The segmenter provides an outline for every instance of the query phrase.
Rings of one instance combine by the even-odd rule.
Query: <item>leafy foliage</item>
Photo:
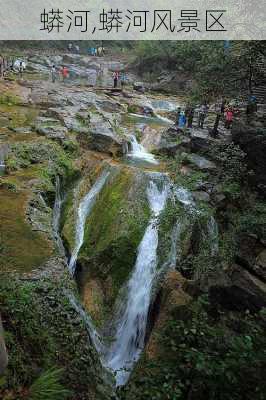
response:
[[[211,399],[220,400],[247,400],[251,398],[258,400],[264,399],[265,385],[263,377],[266,362],[265,341],[263,334],[263,316],[252,316],[248,314],[224,316],[222,312],[211,310],[205,297],[201,297],[198,301],[191,306],[189,310],[181,312],[184,317],[180,319],[180,312],[172,315],[159,337],[160,353],[156,359],[143,359],[129,386],[123,389],[121,398],[127,400],[184,399],[203,400]]]
[[[5,339],[9,358],[9,362],[6,374],[6,380],[0,388],[0,398],[6,400],[29,399],[29,391],[33,400],[49,400],[64,399],[70,390],[75,393],[75,400],[85,400],[89,394],[95,393],[97,384],[101,382],[101,369],[94,349],[89,345],[87,335],[82,322],[69,303],[64,291],[71,285],[67,277],[61,277],[61,282],[50,283],[48,279],[32,282],[25,282],[14,279],[10,280],[7,276],[2,274],[0,281],[0,298],[1,312],[5,333]]]

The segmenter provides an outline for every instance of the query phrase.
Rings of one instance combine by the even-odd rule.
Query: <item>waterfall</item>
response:
[[[146,162],[154,164],[158,164],[157,160],[155,158],[152,154],[147,152],[144,147],[144,146],[139,143],[134,135],[130,135],[129,137],[131,146],[131,150],[128,152],[127,156],[136,159],[142,160]]]
[[[127,300],[124,307],[120,304],[118,308],[114,341],[106,353],[104,364],[116,374],[116,385],[120,386],[125,384],[129,376],[131,370],[134,364],[138,359],[144,346],[144,342],[146,330],[147,317],[150,303],[152,288],[156,274],[157,260],[158,234],[158,226],[159,216],[165,206],[168,195],[169,187],[168,182],[163,184],[162,190],[159,190],[155,182],[150,181],[147,191],[149,205],[153,215],[150,220],[138,249],[137,257],[133,273],[127,285]]]
[[[81,201],[78,208],[76,226],[75,246],[73,250],[69,264],[69,268],[70,272],[74,275],[77,257],[80,249],[83,243],[84,237],[84,232],[86,219],[90,212],[96,200],[97,196],[103,187],[110,173],[109,171],[104,171],[102,175],[99,177],[90,190]]]
[[[98,353],[102,353],[104,348],[104,345],[102,344],[100,336],[95,327],[90,316],[88,314],[83,308],[72,293],[68,292],[65,292],[65,293],[73,307],[80,316],[84,323],[90,339],[93,345]]]
[[[167,124],[173,124],[174,122],[175,121],[168,119],[170,118],[165,117],[154,111],[154,116],[158,119]]]
[[[65,255],[65,252],[63,243],[60,234],[60,218],[63,201],[61,190],[60,178],[57,174],[56,179],[56,193],[53,211],[53,219],[52,221],[53,231],[56,243],[57,243],[58,249],[60,252],[60,254]]]
[[[178,201],[184,205],[189,207],[193,207],[195,205],[192,194],[186,189],[180,186],[174,188],[174,193]]]

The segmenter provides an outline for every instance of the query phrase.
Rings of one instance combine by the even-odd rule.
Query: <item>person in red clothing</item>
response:
[[[67,67],[64,66],[62,67],[60,72],[61,72],[63,82],[65,82],[65,81],[68,77],[69,76],[69,72]]]
[[[232,125],[233,119],[233,110],[231,108],[227,108],[225,112],[225,127],[226,129],[230,129]]]

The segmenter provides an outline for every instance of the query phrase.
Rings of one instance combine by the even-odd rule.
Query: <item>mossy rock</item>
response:
[[[146,179],[145,175],[127,167],[121,167],[112,173],[108,181],[104,187],[93,209],[86,222],[84,242],[79,255],[78,261],[81,271],[79,275],[80,286],[84,296],[88,297],[87,289],[91,291],[91,296],[92,300],[88,302],[92,305],[96,303],[99,290],[95,291],[91,289],[91,281],[97,282],[97,288],[101,288],[104,298],[102,310],[97,309],[96,313],[92,306],[89,310],[96,319],[96,323],[101,324],[108,315],[113,306],[120,290],[127,281],[136,261],[137,250],[142,238],[149,219],[150,213],[146,197]]]

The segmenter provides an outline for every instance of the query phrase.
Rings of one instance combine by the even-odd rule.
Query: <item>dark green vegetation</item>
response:
[[[34,282],[21,281],[13,278],[11,282],[8,276],[1,275],[0,284],[0,300],[2,317],[5,327],[5,336],[9,357],[9,365],[4,377],[1,381],[0,392],[1,399],[11,400],[15,399],[52,400],[70,398],[81,399],[94,398],[97,392],[97,400],[106,398],[101,392],[101,368],[96,353],[88,341],[87,333],[82,321],[70,304],[66,294],[67,290],[73,289],[72,284],[67,276],[61,275],[60,281],[49,278]]]
[[[160,350],[156,360],[143,357],[133,376],[133,380],[122,392],[121,398],[128,400],[156,399],[167,400],[187,399],[196,400],[212,399],[219,400],[248,400],[252,398],[258,400],[265,400],[265,387],[264,373],[266,365],[265,338],[263,333],[265,329],[265,314],[261,313],[253,316],[248,313],[240,314],[226,314],[221,310],[215,308],[210,305],[205,297],[201,297],[189,307],[178,309],[169,316],[164,330],[160,332],[159,339]]]
[[[137,44],[135,50],[137,55],[136,60],[139,72],[149,74],[154,82],[155,78],[163,69],[165,77],[169,71],[173,71],[176,75],[173,83],[180,79],[184,84],[187,79],[192,76],[196,83],[191,92],[191,96],[196,100],[205,98],[212,99],[218,94],[220,96],[237,96],[242,89],[247,90],[258,73],[256,66],[256,62],[263,53],[265,56],[265,42],[243,42],[231,41],[229,50],[224,49],[224,41],[189,41],[185,42],[179,41],[162,42],[158,41],[144,41]],[[253,68],[251,77],[250,63],[252,62]]]

